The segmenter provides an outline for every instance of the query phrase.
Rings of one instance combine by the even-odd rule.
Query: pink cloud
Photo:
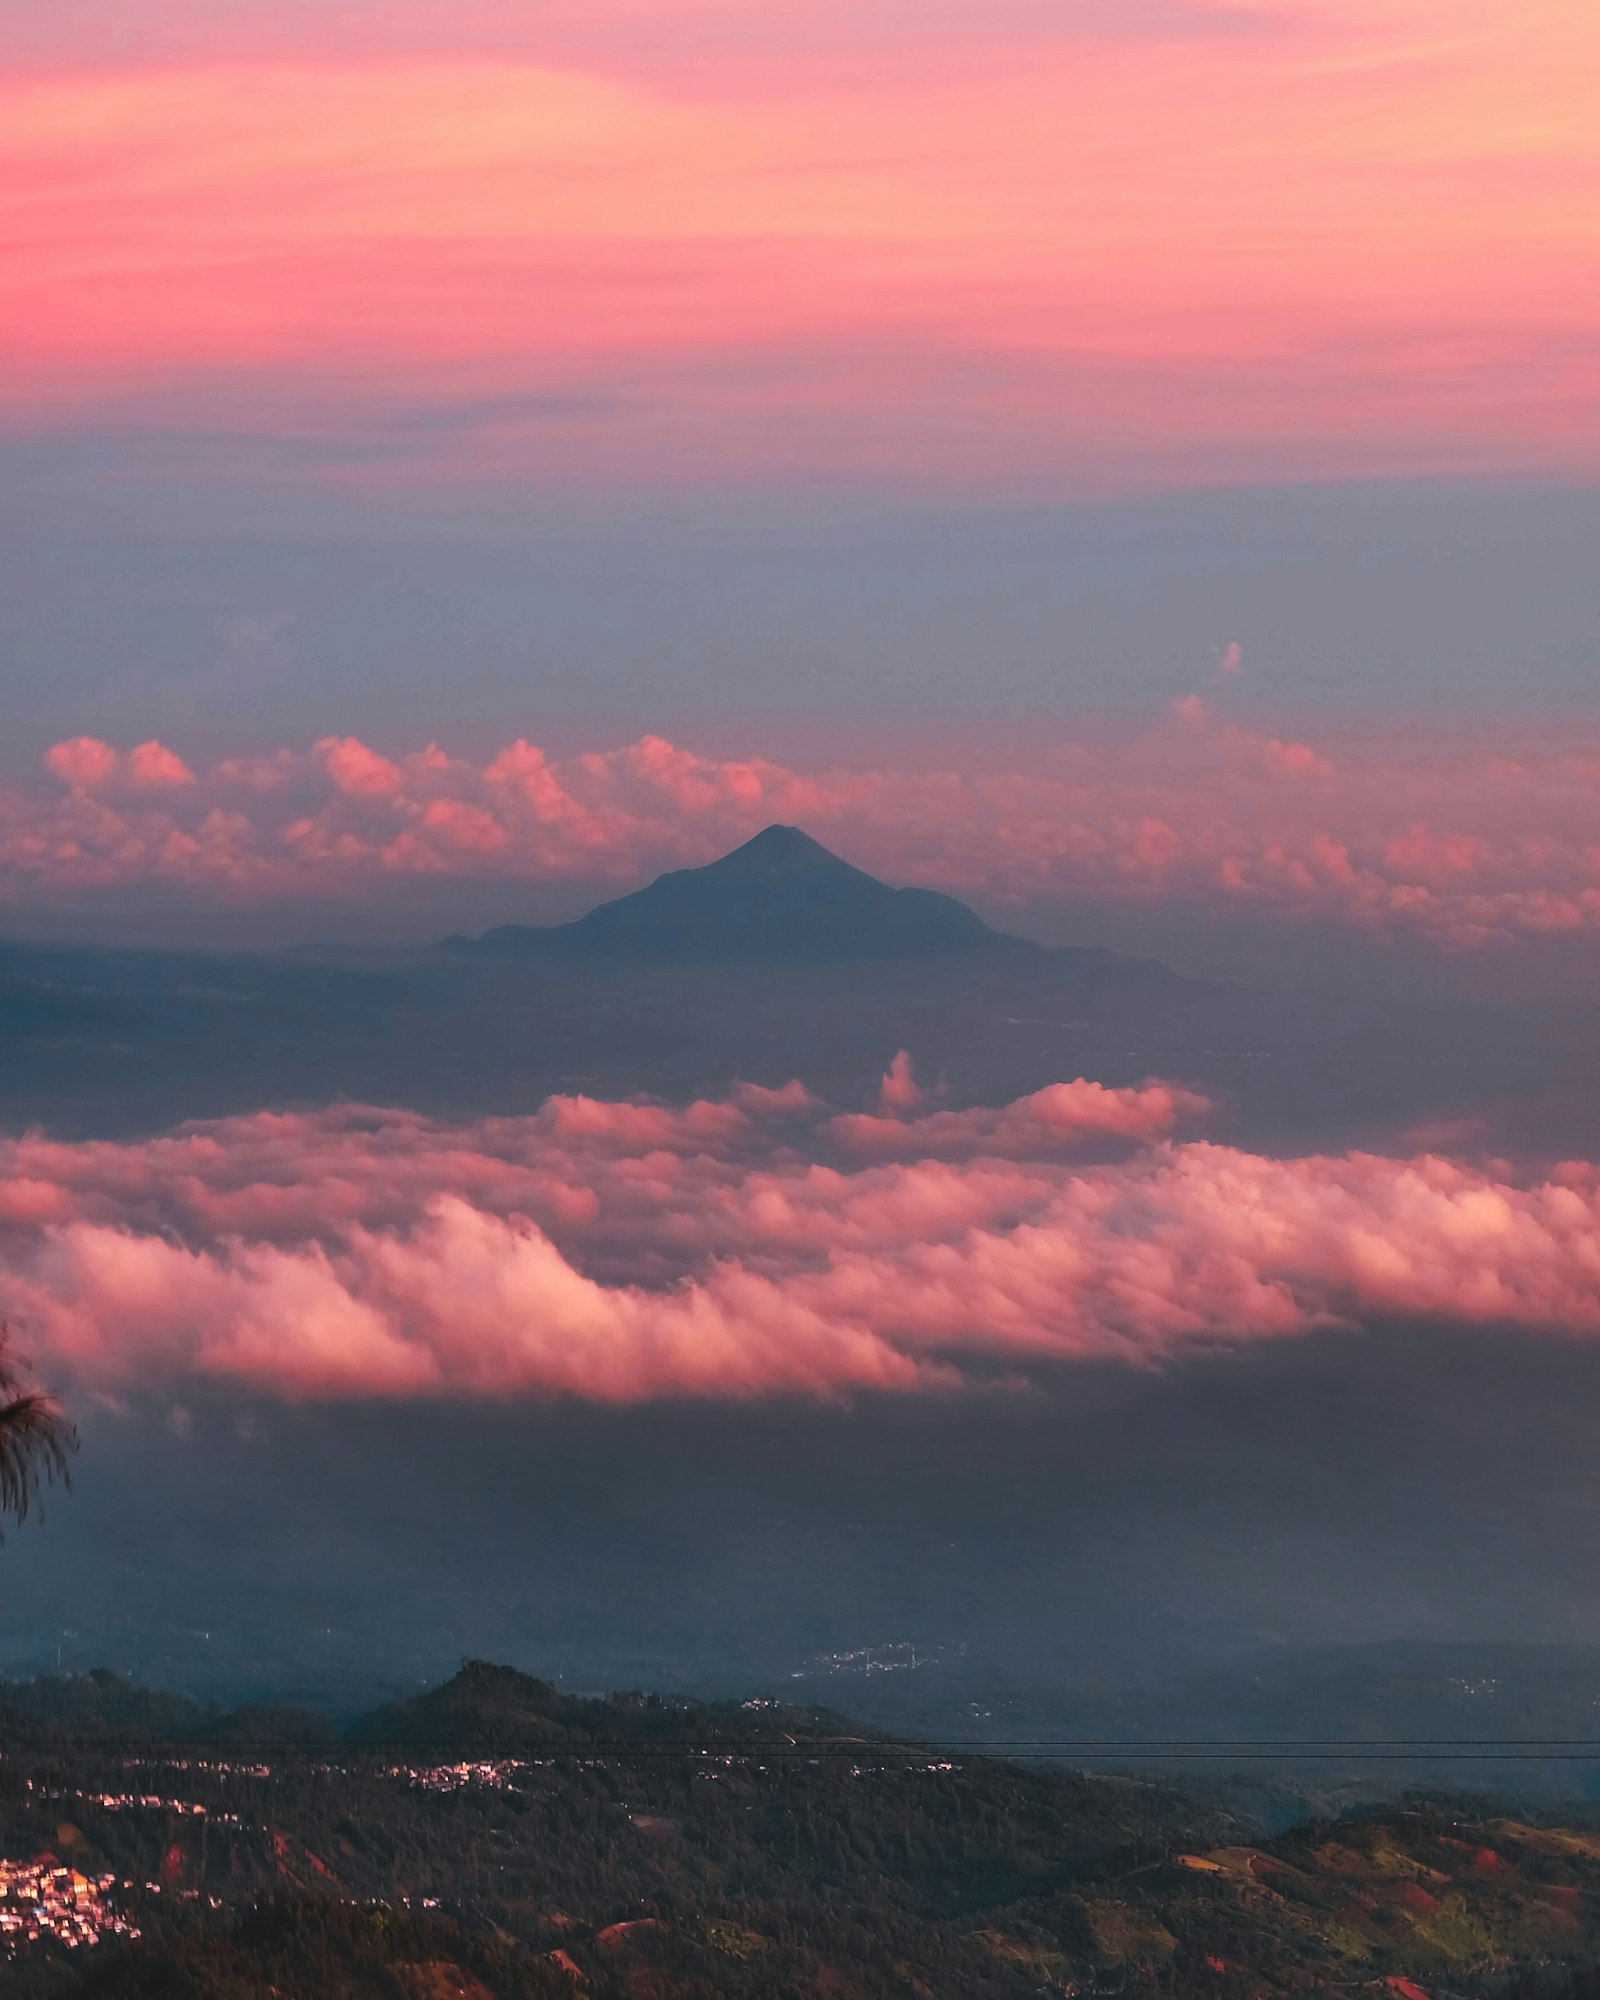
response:
[[[404,781],[399,767],[352,737],[342,738],[327,737],[315,744],[314,754],[322,763],[339,792],[355,798],[396,796],[403,790]]]
[[[1600,747],[1579,737],[1441,750],[1396,726],[1381,738],[1349,731],[1337,747],[1224,723],[1198,694],[1141,736],[1037,750],[1024,770],[953,762],[938,768],[827,765],[803,770],[755,756],[721,760],[654,738],[558,758],[522,739],[480,761],[426,748],[392,757],[350,736],[192,768],[168,747],[148,742],[126,752],[87,736],[53,746],[44,759],[52,783],[0,788],[0,896],[13,903],[158,881],[223,898],[360,897],[380,882],[438,876],[627,886],[662,869],[704,862],[775,819],[796,823],[885,878],[945,889],[1000,905],[1092,898],[1133,905],[1164,901],[1421,936],[1456,951],[1535,938],[1600,935],[1600,814],[1593,777]]]
[[[1391,1319],[1600,1336],[1600,1167],[1576,1161],[1522,1178],[1491,1162],[1362,1154],[1284,1159],[1164,1135],[1196,1102],[1165,1084],[1117,1093],[1081,1079],[1009,1105],[890,1121],[908,1150],[885,1158],[841,1144],[841,1121],[798,1085],[684,1107],[555,1099],[533,1116],[448,1126],[409,1112],[353,1107],[229,1119],[134,1142],[57,1142],[35,1132],[0,1145],[0,1268],[42,1365],[84,1391],[118,1394],[210,1379],[290,1398],[467,1395],[633,1401],[662,1397],[840,1396],[959,1388],[977,1370],[1015,1375],[1092,1358],[1137,1362]],[[1121,1157],[1085,1163],[1084,1146],[1109,1133]]]
[[[1233,727],[1216,730],[1212,739],[1222,755],[1236,762],[1254,766],[1263,773],[1292,777],[1331,777],[1335,775],[1335,765],[1304,742],[1279,738]]]
[[[908,1051],[902,1049],[894,1057],[890,1067],[883,1077],[878,1099],[879,1109],[886,1119],[915,1112],[922,1104],[926,1094],[915,1078],[912,1059]]]
[[[1216,1108],[1204,1095],[1153,1081],[1133,1089],[1111,1088],[1083,1079],[1051,1085],[1004,1108],[938,1111],[923,1116],[847,1114],[834,1118],[826,1129],[845,1152],[867,1158],[933,1159],[983,1157],[1025,1158],[1102,1142],[1146,1142],[1169,1135],[1181,1124],[1202,1120]],[[919,1091],[914,1097],[885,1107],[890,1112],[910,1113],[923,1101]],[[914,1092],[909,1060],[903,1051],[895,1062]]]
[[[180,757],[157,741],[151,740],[135,746],[127,755],[125,767],[130,783],[141,789],[162,790],[186,787],[196,783],[194,774]]]
[[[119,759],[116,751],[100,740],[85,735],[55,744],[46,752],[44,760],[47,770],[78,792],[91,790],[105,780],[117,766]]]

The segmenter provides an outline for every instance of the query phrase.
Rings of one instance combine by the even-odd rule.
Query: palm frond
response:
[[[20,1390],[17,1359],[9,1350],[9,1328],[0,1320],[0,1517],[23,1521],[36,1501],[42,1486],[57,1482],[70,1486],[70,1459],[78,1444],[76,1430],[53,1399],[41,1392]]]

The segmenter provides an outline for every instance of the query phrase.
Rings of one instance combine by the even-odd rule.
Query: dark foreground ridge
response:
[[[702,867],[671,871],[639,891],[599,906],[574,923],[551,927],[503,926],[472,940],[456,937],[444,942],[456,950],[640,959],[802,960],[810,963],[987,957],[1014,962],[1060,957],[1036,943],[995,931],[957,899],[928,889],[891,887],[829,851],[798,828],[772,824],[736,850]],[[1116,961],[1108,951],[1081,951],[1066,955],[1109,966]]]
[[[0,1690],[0,1990],[8,2000],[715,2000],[1019,2000],[1028,1995],[1169,1995],[1182,2000],[1273,2000],[1302,1993],[1412,2000],[1594,2000],[1600,1954],[1600,1833],[1441,1797],[1345,1813],[1270,1836],[1244,1817],[1155,1781],[1039,1768],[855,1731],[826,1713],[759,1700],[708,1704],[643,1695],[579,1696],[505,1668],[469,1661],[446,1686],[387,1705],[341,1731],[267,1710],[231,1717],[100,1674]]]

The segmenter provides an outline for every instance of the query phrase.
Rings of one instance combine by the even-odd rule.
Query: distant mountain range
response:
[[[547,1745],[761,1741],[775,1736],[867,1740],[845,1717],[825,1708],[772,1701],[700,1700],[643,1693],[577,1694],[509,1667],[467,1658],[449,1681],[346,1720],[288,1704],[256,1704],[230,1708],[139,1684],[106,1669],[18,1682],[0,1680],[0,1743],[93,1743],[230,1744],[290,1747],[312,1743],[413,1744],[465,1751],[507,1753]]]
[[[970,908],[950,896],[923,888],[894,888],[840,858],[798,828],[772,824],[740,847],[706,866],[667,872],[643,889],[600,905],[575,922],[551,927],[501,926],[473,940],[460,936],[443,940],[447,949],[473,953],[558,955],[564,958],[838,962],[904,960],[992,959],[1009,964],[1083,962],[1086,969],[1134,968],[1160,976],[1162,969],[1142,961],[1125,961],[1102,949],[1057,951],[992,929]]]
[[[781,1737],[833,1742],[923,1742],[974,1751],[1012,1746],[1025,1755],[1052,1744],[1092,1767],[1193,1772],[1185,1743],[1219,1753],[1200,1761],[1209,1784],[1263,1765],[1271,1781],[1308,1796],[1327,1785],[1356,1785],[1362,1797],[1392,1796],[1417,1783],[1487,1785],[1526,1796],[1600,1796],[1588,1755],[1563,1759],[1561,1751],[1592,1749],[1600,1647],[1555,1643],[1400,1641],[1254,1649],[1230,1665],[1113,1686],[1099,1681],[1004,1697],[1004,1721],[976,1720],[971,1686],[959,1676],[887,1700],[858,1685],[850,1705],[865,1697],[868,1714],[855,1717],[816,1700],[818,1681],[788,1682],[784,1699],[578,1692],[507,1666],[466,1658],[450,1680],[369,1708],[326,1711],[267,1701],[232,1707],[142,1685],[105,1669],[18,1681],[0,1678],[0,1744],[68,1742],[417,1744],[464,1752],[510,1754],[546,1745],[768,1741]]]

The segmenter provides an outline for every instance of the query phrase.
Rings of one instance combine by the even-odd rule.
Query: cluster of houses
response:
[[[431,1767],[395,1766],[390,1768],[388,1775],[423,1790],[442,1793],[452,1793],[476,1787],[508,1791],[517,1789],[513,1781],[527,1766],[520,1761],[502,1759],[489,1761],[471,1761]]]
[[[26,1862],[0,1860],[0,1956],[8,1953],[21,1943],[51,1939],[70,1948],[94,1944],[108,1936],[137,1937],[138,1929],[109,1906],[106,1897],[117,1885],[113,1873],[89,1877],[50,1858]]]

